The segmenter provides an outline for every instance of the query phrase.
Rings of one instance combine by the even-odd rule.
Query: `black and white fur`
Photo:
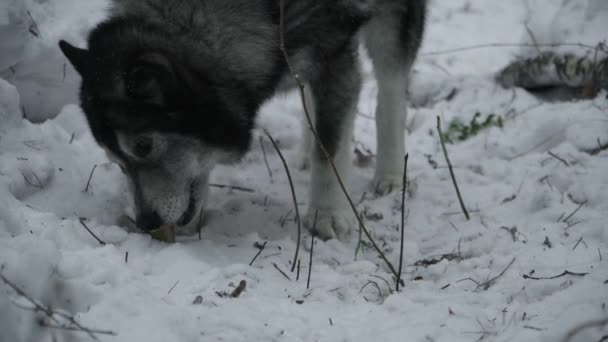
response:
[[[206,201],[208,177],[215,164],[237,160],[249,149],[251,134],[259,107],[275,93],[293,85],[280,47],[279,22],[279,0],[113,0],[110,17],[90,32],[87,49],[77,48],[63,41],[59,43],[62,51],[82,77],[81,104],[95,138],[124,169],[132,182],[137,214],[136,224],[146,231],[166,224],[176,224],[182,229],[190,230],[197,226]],[[314,110],[314,121],[321,140],[342,173],[349,169],[351,136],[361,83],[357,53],[360,40],[364,41],[373,62],[378,83],[378,103],[376,114],[378,149],[374,187],[377,193],[385,194],[401,186],[401,162],[405,152],[404,140],[408,78],[423,32],[426,0],[284,0],[284,28],[286,48],[297,74],[306,83],[307,101]],[[305,129],[302,150],[305,154],[300,166],[310,165],[312,175],[308,218],[317,213],[316,231],[324,238],[334,238],[354,227],[355,217],[349,209],[328,162]]]

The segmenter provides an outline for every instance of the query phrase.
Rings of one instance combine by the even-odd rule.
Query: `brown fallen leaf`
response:
[[[149,231],[149,233],[152,237],[153,239],[164,242],[170,243],[174,243],[176,240],[176,229],[175,225],[171,224],[172,225],[164,225],[157,229]]]

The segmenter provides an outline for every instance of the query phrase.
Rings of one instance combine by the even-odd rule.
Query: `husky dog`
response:
[[[88,39],[88,49],[77,48],[64,41],[59,42],[61,50],[82,77],[80,101],[95,139],[125,171],[132,185],[135,201],[137,226],[144,230],[151,230],[167,224],[176,224],[179,230],[191,231],[197,226],[206,201],[208,177],[215,164],[233,162],[248,151],[257,111],[266,100],[293,83],[281,47],[280,32],[284,33],[285,50],[296,73],[306,85],[306,100],[310,106],[320,139],[339,170],[347,172],[351,155],[349,147],[361,82],[357,53],[360,40],[364,41],[373,62],[378,83],[378,104],[376,112],[378,148],[374,187],[377,193],[385,194],[401,186],[408,76],[422,38],[426,0],[185,0],[113,0],[110,17],[92,30]],[[317,214],[316,231],[324,238],[335,238],[347,232],[356,222],[326,158],[305,128],[303,151],[311,156],[303,159],[303,166],[310,160],[311,180],[308,220]],[[283,25],[279,24],[283,5]]]

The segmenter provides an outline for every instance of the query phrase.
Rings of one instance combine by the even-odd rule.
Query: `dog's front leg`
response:
[[[338,56],[324,63],[317,77],[311,82],[312,92],[316,109],[315,124],[319,139],[325,148],[344,181],[347,180],[350,167],[350,144],[353,128],[355,111],[361,83],[355,46],[348,48]],[[330,163],[317,143],[312,150],[311,167],[310,204],[307,216],[307,224],[310,229],[314,226],[320,237],[327,239],[341,237],[345,235],[356,226],[356,216],[351,210]]]

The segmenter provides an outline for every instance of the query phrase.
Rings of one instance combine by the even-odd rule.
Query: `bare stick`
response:
[[[374,248],[379,254],[381,258],[396,278],[398,274],[395,268],[375,241],[364,224],[351,197],[348,192],[331,156],[325,147],[313,125],[310,113],[306,104],[304,86],[299,77],[295,72],[292,66],[285,46],[284,31],[284,0],[280,0],[280,47],[291,76],[294,80],[299,91],[302,104],[309,129],[313,135],[318,146],[326,159],[330,165],[333,172],[338,182],[340,187],[346,198],[361,228]]]
[[[88,192],[93,175],[95,171],[98,166],[99,165],[95,164],[90,173],[87,183],[83,192]]]
[[[265,248],[267,244],[267,241],[266,241],[259,247],[257,248],[259,249],[258,251],[251,261],[250,260],[249,266],[252,266],[255,261]]]
[[[587,202],[586,199],[584,202],[580,203],[578,207],[570,214],[565,218],[561,221],[563,222],[566,222],[576,214]]]
[[[558,275],[549,277],[535,277],[523,274],[523,278],[525,279],[536,280],[551,280],[566,276],[568,275],[582,277],[587,275],[590,273],[581,273],[571,272],[567,270],[564,271],[564,272]]]
[[[37,181],[37,184],[34,184],[23,172],[22,175],[23,177],[26,182],[27,183],[31,186],[38,189],[43,189],[43,187],[39,179],[36,174],[32,171],[31,171]]]
[[[578,246],[583,240],[583,236],[581,236],[574,246],[573,245],[572,251],[576,250],[576,249]]]
[[[314,221],[313,226],[311,242],[311,246],[309,258],[309,265],[307,281],[307,290],[309,289],[312,270],[313,258],[314,243],[315,239],[315,235],[317,221],[317,217],[318,211],[315,211]]]
[[[297,266],[296,281],[299,281],[301,266],[301,261],[302,260],[298,259]],[[598,250],[599,252],[599,249]]]
[[[444,154],[449,170],[453,184],[455,188],[458,199],[462,210],[467,220],[470,220],[470,217],[463,200],[457,183],[451,162],[449,158],[446,146],[443,137],[443,133],[441,127],[441,120],[439,116],[437,116],[437,128],[441,144]]]
[[[398,273],[396,281],[396,288],[395,286],[396,291],[399,291],[399,286],[400,286],[402,270],[403,262],[404,245],[405,215],[405,201],[407,181],[407,169],[409,154],[406,154],[404,159],[403,178],[402,194],[401,203],[401,225],[400,248],[400,253],[399,260]]]
[[[516,260],[515,256],[511,261],[503,270],[500,274],[496,276],[481,284],[479,287],[484,287],[484,289],[488,289],[498,278],[502,277],[515,261]]]
[[[107,244],[103,241],[93,233],[89,227],[85,224],[83,219],[82,218],[78,218],[78,219],[80,223],[90,234],[92,236],[98,241],[100,245],[104,246]]]
[[[282,270],[280,268],[276,263],[273,263],[274,268],[282,274],[287,280],[291,281],[291,278]]]
[[[291,269],[292,274],[295,270],[296,264],[298,259],[301,239],[301,221],[296,194],[293,182],[289,168],[287,163],[278,145],[270,133],[266,130],[263,130],[265,134],[271,142],[273,146],[277,152],[281,160],[287,175],[291,191],[293,203],[295,211],[298,230],[297,231],[297,236],[296,247]]]
[[[263,153],[263,158],[268,174],[269,174],[270,182],[273,183],[273,176],[272,171],[269,165],[268,158],[267,160],[267,155],[264,144],[262,135],[261,137],[260,135],[259,140],[260,145]]]
[[[559,156],[551,151],[548,151],[548,154],[552,157],[563,163],[566,167],[568,167],[570,166],[568,162],[564,159]]]
[[[175,283],[170,289],[167,294],[170,294],[179,283],[179,280],[175,282]]]
[[[209,186],[212,187],[223,189],[226,188],[232,190],[242,191],[243,192],[254,193],[255,191],[254,189],[237,186],[235,186],[220,184],[210,183]]]

